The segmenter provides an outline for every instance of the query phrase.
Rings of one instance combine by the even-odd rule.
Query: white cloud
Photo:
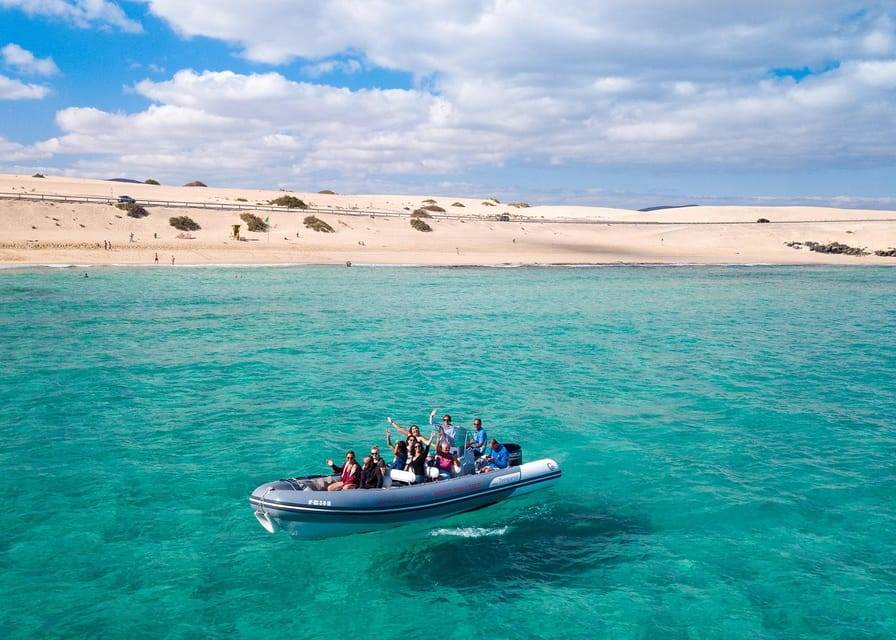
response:
[[[329,60],[304,66],[302,70],[303,74],[310,77],[315,78],[334,72],[339,72],[347,75],[357,73],[363,69],[363,65],[358,60],[352,59],[346,60]]]
[[[31,52],[14,43],[9,43],[0,50],[0,57],[2,57],[4,64],[15,69],[21,73],[48,76],[52,76],[58,73],[59,69],[51,57],[43,58],[38,58]]]
[[[16,79],[10,78],[4,75],[0,74],[0,100],[18,100],[41,99],[48,95],[50,91],[48,87],[41,85],[29,83],[24,83]]]
[[[756,171],[782,168],[883,166],[896,157],[896,49],[896,29],[888,2],[814,1],[727,3],[608,0],[601,2],[436,0],[407,3],[308,2],[270,1],[249,7],[237,0],[149,0],[149,9],[184,36],[205,36],[232,42],[250,61],[278,64],[301,58],[301,76],[314,79],[335,71],[361,74],[360,83],[377,81],[376,67],[408,71],[416,80],[411,88],[354,90],[292,80],[279,73],[180,70],[165,81],[143,80],[132,89],[153,103],[137,113],[114,113],[87,108],[66,109],[58,114],[61,135],[35,146],[44,151],[92,159],[76,161],[85,168],[116,167],[187,178],[190,172],[207,171],[220,178],[255,179],[259,167],[267,167],[273,183],[340,175],[373,183],[388,176],[448,174],[521,161],[533,165],[588,165],[619,169],[648,166]],[[802,78],[776,77],[773,69],[831,69]]]
[[[0,0],[0,8],[18,9],[30,16],[38,16],[62,20],[81,28],[92,26],[114,27],[126,32],[142,32],[142,27],[139,22],[130,19],[118,4],[104,0]]]

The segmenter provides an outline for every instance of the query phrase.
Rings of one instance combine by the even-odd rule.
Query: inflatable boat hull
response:
[[[272,534],[280,528],[297,538],[316,539],[368,532],[420,521],[445,517],[486,507],[516,495],[555,485],[561,475],[559,464],[548,458],[490,473],[475,474],[415,485],[368,490],[356,490],[332,492],[297,489],[295,483],[284,481],[271,482],[260,486],[252,493],[249,500],[261,525]]]

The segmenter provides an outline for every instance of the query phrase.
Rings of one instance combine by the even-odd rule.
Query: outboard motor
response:
[[[522,465],[523,461],[522,449],[520,445],[513,443],[503,443],[509,454],[509,465],[510,467]]]

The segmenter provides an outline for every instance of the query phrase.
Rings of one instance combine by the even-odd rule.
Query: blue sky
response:
[[[145,2],[0,0],[0,172],[46,172],[93,177],[154,177],[171,184],[199,178],[210,184],[356,192],[417,192],[634,207],[691,202],[802,203],[896,209],[896,10],[891,2],[756,2],[752,4],[707,2],[532,2],[422,1],[417,3],[267,2],[149,0]]]

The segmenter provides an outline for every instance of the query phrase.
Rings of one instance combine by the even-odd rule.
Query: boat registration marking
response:
[[[321,506],[331,506],[331,500],[309,499],[306,503],[310,505]]]

